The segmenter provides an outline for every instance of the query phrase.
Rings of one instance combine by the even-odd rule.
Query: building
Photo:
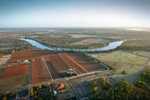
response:
[[[61,89],[65,88],[64,84],[61,82],[60,82],[57,88],[57,89]]]

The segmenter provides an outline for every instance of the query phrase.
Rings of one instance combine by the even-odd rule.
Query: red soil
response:
[[[31,67],[31,72],[32,84],[33,84],[46,81],[51,80],[50,75],[48,71],[48,69],[43,60],[39,60],[32,62]]]
[[[53,79],[60,78],[62,77],[61,72],[66,71],[67,71],[71,68],[58,56],[60,55],[56,54],[54,55],[50,55],[45,57],[45,60],[52,75]]]
[[[73,68],[75,68],[81,73],[86,73],[87,72],[86,69],[85,69],[75,61],[70,57],[68,55],[64,54],[60,54],[60,58],[61,56],[62,58],[67,64]]]
[[[3,73],[0,75],[0,79],[12,77],[17,76],[27,75],[28,73],[28,64],[23,64],[21,65],[13,65],[4,69]]]
[[[14,62],[22,60],[29,60],[42,57],[43,56],[47,55],[48,54],[44,51],[40,50],[24,50],[22,51],[18,51],[13,54],[11,59],[10,60],[11,63]]]

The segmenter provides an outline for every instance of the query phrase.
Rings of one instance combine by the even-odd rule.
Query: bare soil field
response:
[[[53,79],[60,78],[64,77],[62,76],[61,73],[69,70],[70,68],[60,57],[60,56],[56,54],[57,55],[50,55],[45,57],[45,60],[52,75]]]
[[[79,54],[68,54],[69,56],[84,68],[88,71],[93,71],[102,70],[106,70],[107,69],[106,66],[105,66],[102,64],[100,64],[95,61],[91,59],[86,56]]]
[[[21,76],[29,74],[28,73],[28,64],[22,64],[18,65],[13,65],[5,68],[2,74],[0,75],[0,79],[8,78],[16,76]]]
[[[28,79],[27,75],[23,75],[25,76],[10,77],[11,78],[0,79],[0,92],[4,91],[8,91],[14,89],[26,86],[28,85]]]
[[[32,62],[31,67],[31,76],[32,82],[31,80],[32,84],[33,84],[46,81],[51,80],[51,78],[49,72],[49,71],[43,60],[39,60]]]
[[[10,62],[15,62],[19,60],[19,61],[22,60],[27,60],[28,58],[28,60],[37,58],[42,57],[48,54],[44,51],[40,50],[24,50],[22,51],[18,51],[13,54],[11,60],[10,58]]]
[[[60,54],[60,58],[61,56],[62,58],[67,64],[73,68],[76,68],[80,73],[84,73],[89,72],[85,69],[75,61],[70,57],[68,55],[64,54]]]

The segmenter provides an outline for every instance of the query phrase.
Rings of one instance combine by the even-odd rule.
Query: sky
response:
[[[150,0],[0,0],[0,26],[1,28],[14,27],[150,27]]]

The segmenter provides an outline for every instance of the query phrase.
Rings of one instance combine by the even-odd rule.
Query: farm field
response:
[[[15,65],[11,65],[3,69],[3,71],[1,75],[0,76],[0,92],[5,91],[11,90],[16,88],[20,88],[26,86],[27,86],[29,81],[28,80],[28,64],[13,64]]]
[[[1,86],[4,86],[6,81],[12,81],[12,83],[6,83],[7,86],[8,84],[8,88],[11,89],[11,85],[15,84],[14,87],[20,87],[27,85],[29,83],[36,85],[37,83],[54,80],[59,78],[63,78],[66,77],[67,74],[65,73],[75,73],[76,75],[93,71],[101,70],[105,70],[105,66],[100,65],[100,64],[84,55],[79,54],[67,53],[68,54],[65,53],[51,52],[39,50],[25,50],[21,51],[14,52],[11,59],[9,61],[16,62],[18,63],[9,63],[8,67],[5,68],[1,70],[0,78],[1,82]],[[29,60],[29,62],[23,62],[23,60]],[[16,82],[20,82],[20,84],[18,83],[16,85],[15,81],[16,79],[17,80]],[[31,77],[31,81],[30,79]]]
[[[75,35],[70,35],[72,39],[73,38],[90,38],[94,37],[98,37],[100,36],[93,35],[81,34],[73,34]]]
[[[31,79],[32,84],[33,84],[46,81],[51,80],[50,74],[48,69],[46,65],[46,62],[45,64],[43,60],[37,60],[31,63],[31,77],[32,81]]]
[[[69,56],[84,68],[88,71],[90,72],[91,71],[103,70],[107,70],[106,66],[102,64],[97,63],[96,61],[86,56],[79,54],[68,54]]]
[[[29,74],[28,73],[28,64],[22,64],[18,65],[12,65],[8,67],[7,67],[2,71],[4,72],[0,75],[0,79],[11,78],[9,77],[21,76]]]
[[[140,74],[144,69],[146,64],[147,64],[148,60],[148,58],[143,57],[129,53],[121,51],[114,51],[116,52],[107,53],[103,53],[99,55],[99,60],[103,62],[108,65],[114,69],[112,77],[113,78],[118,81],[118,80],[125,79],[132,83],[136,81],[136,80]],[[123,71],[125,71],[125,74],[122,74]]]
[[[72,44],[77,45],[85,45],[98,44],[105,44],[109,43],[109,41],[105,39],[95,38],[89,38],[82,40]]]
[[[8,91],[14,89],[23,87],[28,85],[28,79],[27,75],[23,75],[23,76],[9,77],[11,78],[0,79],[0,92],[4,91]]]
[[[38,58],[43,56],[47,54],[45,51],[41,50],[24,50],[22,51],[18,51],[14,53],[13,54],[11,60],[10,58],[10,62],[17,62],[19,59],[19,61],[22,60],[28,60]]]
[[[75,61],[70,57],[68,55],[64,54],[60,54],[60,57],[70,66],[72,67],[70,68],[74,68],[80,73],[84,73],[89,72],[85,69]]]
[[[51,55],[45,56],[45,60],[48,66],[49,70],[52,75],[53,80],[54,79],[58,78],[62,78],[63,77],[62,73],[68,71],[69,71],[70,67],[66,64],[58,54],[54,55]]]
[[[142,51],[138,50],[134,52],[136,53],[135,54],[145,57],[150,58],[150,51]]]

